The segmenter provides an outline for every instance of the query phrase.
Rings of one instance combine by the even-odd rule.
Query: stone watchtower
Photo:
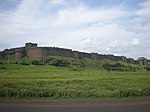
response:
[[[26,56],[32,58],[38,59],[41,60],[42,58],[42,49],[39,47],[36,46],[39,44],[33,43],[26,43],[25,46],[26,52]]]

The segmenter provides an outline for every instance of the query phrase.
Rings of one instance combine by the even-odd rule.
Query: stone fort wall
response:
[[[66,49],[54,47],[38,47],[36,43],[26,43],[24,47],[9,49],[5,49],[5,50],[0,52],[0,59],[8,59],[6,60],[13,59],[20,59],[24,57],[29,57],[34,58],[40,60],[46,60],[48,56],[60,56],[73,58],[77,59],[88,58],[96,60],[107,59],[114,61],[121,61],[134,64],[141,64],[143,65],[150,61],[143,57],[141,57],[137,60],[135,60],[131,58],[126,58],[125,56],[121,56],[107,55],[95,53],[87,53],[83,52],[73,51],[70,49]]]

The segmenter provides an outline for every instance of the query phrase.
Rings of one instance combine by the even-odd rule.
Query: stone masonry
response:
[[[114,61],[121,61],[134,64],[139,64],[143,65],[148,64],[146,63],[150,61],[145,58],[146,57],[141,57],[137,59],[139,60],[133,60],[135,59],[124,57],[126,56],[121,56],[107,55],[95,53],[87,53],[83,52],[73,51],[70,49],[66,49],[54,47],[38,47],[36,43],[27,43],[26,42],[25,47],[14,48],[10,49],[5,49],[5,50],[0,52],[0,59],[7,59],[5,60],[14,59],[20,59],[26,57],[28,57],[40,60],[46,60],[48,56],[60,56],[73,58],[77,59],[88,58],[96,60],[104,59],[108,59]]]

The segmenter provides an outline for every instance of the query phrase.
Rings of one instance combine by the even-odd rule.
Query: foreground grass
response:
[[[117,72],[113,71],[109,72],[103,69],[97,68],[91,68],[89,67],[85,68],[81,68],[75,67],[77,68],[65,67],[57,67],[46,65],[37,65],[39,66],[33,65],[27,66],[15,64],[4,64],[5,68],[6,69],[0,69],[0,98],[112,98],[117,97],[115,98],[122,97],[141,97],[150,96],[150,72],[146,71],[126,72]]]

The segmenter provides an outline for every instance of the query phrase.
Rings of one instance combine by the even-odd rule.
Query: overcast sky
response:
[[[35,42],[39,44],[39,46],[46,46],[67,48],[80,51],[89,52],[96,52],[100,54],[107,54],[122,55],[136,59],[140,56],[144,56],[150,59],[150,0],[0,0],[0,50],[4,50],[5,48],[9,48],[23,46],[27,42]]]

